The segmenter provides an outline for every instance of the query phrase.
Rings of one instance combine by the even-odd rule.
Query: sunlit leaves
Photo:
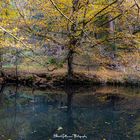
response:
[[[50,0],[17,0],[12,2],[11,0],[1,1],[0,4],[1,6],[0,11],[0,18],[1,22],[0,25],[4,26],[6,29],[23,40],[26,42],[30,42],[30,38],[36,37],[36,41],[33,46],[39,48],[41,43],[55,43],[60,45],[59,41],[68,49],[71,45],[71,49],[75,49],[76,52],[82,53],[82,49],[95,46],[99,48],[103,48],[107,46],[109,51],[113,48],[110,47],[113,46],[138,47],[140,39],[139,33],[133,34],[135,27],[139,26],[138,9],[133,0],[116,1],[102,0],[79,0],[76,11],[74,9],[73,0],[53,0],[57,8],[54,6]],[[8,42],[14,42],[13,38],[6,35],[5,39]],[[75,46],[70,44],[72,38],[77,41]],[[100,50],[94,50],[95,53],[99,52],[98,54],[99,56]],[[75,29],[72,31],[73,24],[75,24]],[[23,45],[16,44],[18,47]],[[111,24],[114,24],[112,29]],[[114,3],[110,5],[113,1]],[[116,19],[112,19],[116,17]],[[113,44],[115,41],[115,45]],[[121,15],[118,17],[116,16]]]

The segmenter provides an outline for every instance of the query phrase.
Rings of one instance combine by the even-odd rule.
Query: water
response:
[[[0,140],[53,140],[57,139],[62,140],[114,140],[140,140],[140,88],[106,87],[79,88],[70,87],[63,90],[36,90],[31,88],[25,87],[20,87],[10,86],[2,87],[1,85],[0,92]]]

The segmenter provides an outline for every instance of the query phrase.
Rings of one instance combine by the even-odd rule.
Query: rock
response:
[[[2,78],[0,78],[0,84],[3,84],[4,83],[4,79]]]

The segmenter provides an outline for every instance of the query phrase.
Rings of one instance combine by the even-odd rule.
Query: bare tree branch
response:
[[[118,0],[115,0],[115,1],[111,3],[98,12],[90,19],[86,22],[86,24],[92,21],[95,17],[101,13],[109,7],[116,3]]]
[[[59,11],[59,13],[72,23],[75,23],[70,19],[69,18],[69,17],[64,14],[58,7],[53,0],[50,0],[50,1],[55,8]]]
[[[134,5],[130,7],[130,9],[128,9],[123,13],[120,14],[108,21],[100,25],[100,27],[101,27],[111,22],[112,21],[113,21],[118,18],[122,16],[123,14],[124,16],[124,13],[128,12],[128,11],[135,6],[136,6],[135,3]]]
[[[18,41],[25,47],[32,50],[30,51],[33,51],[31,48],[22,41],[17,37],[15,35],[8,31],[4,28],[1,26],[0,27],[1,31],[2,30],[6,33],[13,37],[14,39]]]

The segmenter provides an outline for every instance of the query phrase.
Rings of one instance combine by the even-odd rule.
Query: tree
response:
[[[138,31],[135,27],[139,21],[139,3],[135,0],[126,1],[122,0],[116,0],[109,2],[105,0],[91,1],[93,0],[41,0],[43,1],[35,0],[37,1],[31,0],[15,0],[11,3],[18,13],[17,17],[15,18],[15,22],[20,21],[20,24],[15,24],[19,29],[20,35],[22,34],[23,38],[27,40],[30,38],[36,37],[37,40],[48,43],[52,44],[56,44],[60,46],[65,46],[65,51],[67,52],[66,59],[67,63],[68,79],[71,79],[73,76],[73,63],[75,55],[80,55],[78,54],[83,53],[86,48],[94,48],[96,47],[103,51],[108,50],[106,51],[114,50],[116,55],[117,46],[129,46],[129,47],[133,45],[135,48],[134,41],[138,37],[133,33]],[[120,24],[122,25],[120,28]],[[19,40],[18,38],[15,39]]]

